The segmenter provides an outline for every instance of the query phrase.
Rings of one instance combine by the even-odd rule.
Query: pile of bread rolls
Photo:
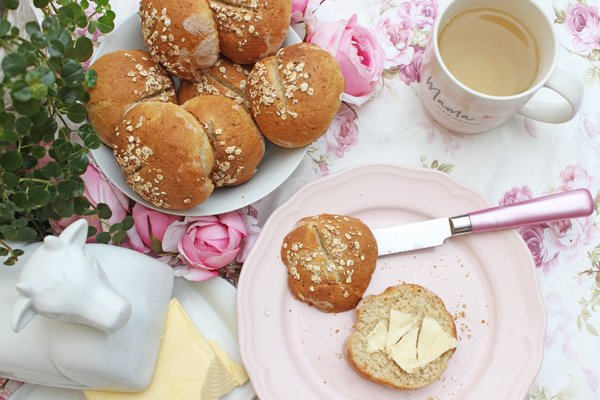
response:
[[[302,43],[281,49],[287,33],[291,11],[291,0],[141,0],[140,17],[146,50],[122,50],[103,55],[91,66],[97,73],[97,85],[89,90],[88,117],[102,141],[111,148],[132,189],[146,200],[159,207],[175,210],[189,209],[203,203],[218,187],[242,185],[253,177],[266,151],[263,136],[277,145],[290,148],[307,146],[324,134],[340,107],[344,81],[336,60],[327,52],[314,45]]]

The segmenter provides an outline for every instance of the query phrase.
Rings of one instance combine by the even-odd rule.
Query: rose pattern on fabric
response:
[[[337,60],[345,80],[344,101],[359,106],[363,104],[373,96],[376,85],[380,82],[384,66],[384,52],[377,39],[376,35],[371,28],[358,24],[356,13],[351,18],[317,25],[307,36],[307,41],[321,47],[331,53]]]
[[[420,74],[422,67],[422,60],[425,49],[429,42],[433,30],[433,26],[438,15],[438,6],[436,1],[428,0],[409,0],[396,5],[389,1],[384,4],[383,11],[374,24],[377,35],[385,52],[385,68],[392,72],[399,74],[400,79],[407,85],[420,81]]]
[[[593,50],[600,49],[600,18],[597,7],[593,6],[587,6],[578,2],[569,6],[566,13],[565,26],[567,30],[573,37],[572,41],[575,51],[587,53]]]
[[[325,151],[328,153],[333,153],[339,158],[343,158],[345,152],[349,151],[358,141],[358,128],[356,123],[357,115],[355,111],[350,106],[343,104],[340,110],[336,115],[332,123],[323,137]]]

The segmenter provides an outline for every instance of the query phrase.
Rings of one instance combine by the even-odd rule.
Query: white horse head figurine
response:
[[[85,248],[87,233],[87,221],[78,220],[65,229],[59,237],[49,236],[45,237],[43,245],[36,250],[27,261],[16,286],[19,296],[13,308],[12,327],[15,332],[21,331],[37,313],[50,318],[79,323],[91,326],[107,332],[114,332],[122,327],[128,320],[131,314],[131,304],[113,288],[97,261]]]

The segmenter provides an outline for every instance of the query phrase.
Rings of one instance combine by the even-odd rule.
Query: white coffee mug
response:
[[[580,106],[583,94],[583,87],[577,79],[565,71],[556,68],[558,56],[558,42],[555,36],[551,22],[537,6],[529,0],[455,0],[440,14],[435,24],[432,39],[424,55],[421,77],[421,98],[425,109],[432,119],[444,128],[454,132],[467,134],[483,132],[499,126],[517,113],[535,120],[551,123],[560,123],[567,122],[575,116]],[[518,94],[506,96],[496,96],[480,93],[468,87],[453,76],[442,59],[439,48],[438,37],[441,28],[454,16],[463,11],[475,7],[493,7],[516,17],[524,24],[537,42],[539,54],[539,63],[537,75],[529,88]],[[538,101],[529,99],[542,87],[549,88],[563,97],[565,101],[552,103]]]

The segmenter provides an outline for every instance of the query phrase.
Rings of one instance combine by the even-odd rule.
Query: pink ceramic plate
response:
[[[380,293],[387,287],[404,281],[423,285],[438,294],[454,316],[459,340],[457,350],[440,380],[417,391],[398,391],[375,384],[359,376],[347,363],[344,345],[354,321],[354,311],[335,314],[322,313],[292,298],[287,285],[287,273],[279,255],[282,239],[301,217],[328,212],[356,216],[374,228],[460,214],[490,206],[481,196],[443,173],[394,165],[367,165],[354,167],[307,185],[271,215],[247,259],[238,285],[238,323],[241,354],[258,396],[263,400],[320,399],[419,399],[484,399],[489,400],[524,399],[536,375],[542,360],[545,317],[533,262],[526,246],[515,231],[487,233],[454,238],[439,247],[380,258],[366,294]]]

